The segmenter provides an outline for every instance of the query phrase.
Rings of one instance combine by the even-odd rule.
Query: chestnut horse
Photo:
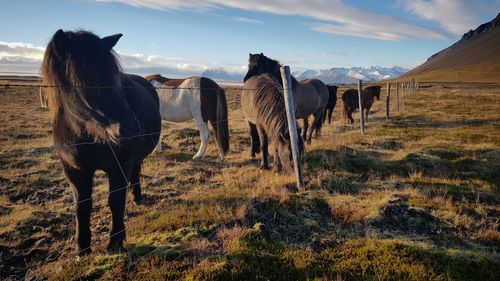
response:
[[[348,89],[342,94],[343,108],[343,112],[344,118],[349,120],[351,124],[354,123],[354,119],[352,118],[352,114],[355,110],[359,108],[358,90],[354,89]],[[368,117],[370,109],[374,101],[375,96],[380,101],[380,94],[381,86],[370,86],[363,89],[362,94],[362,104],[363,108],[362,108],[361,112],[365,114],[365,121],[368,121]]]

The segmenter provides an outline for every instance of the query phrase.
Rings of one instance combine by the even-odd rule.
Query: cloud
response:
[[[243,0],[210,0],[202,1],[192,0],[188,1],[162,0],[97,0],[97,1],[110,3],[112,2],[153,9],[170,11],[177,10],[192,10],[204,12],[219,9],[229,8],[291,16],[301,16],[324,22],[313,24],[312,30],[325,33],[371,38],[383,40],[398,40],[404,38],[434,38],[443,39],[449,37],[448,33],[430,28],[413,25],[395,17],[374,13],[351,6],[340,0],[255,0],[251,1]]]
[[[16,57],[19,56],[36,60],[41,60],[43,57],[45,48],[43,47],[35,46],[31,44],[19,42],[8,42],[0,41],[0,58]]]
[[[191,10],[195,8],[198,11],[207,11],[217,9],[217,6],[209,1],[197,0],[184,0],[180,1],[172,0],[142,0],[130,1],[122,0],[124,1],[108,0],[95,0],[98,2],[109,3],[114,2],[118,2],[136,7],[142,7],[159,10],[168,11],[186,10],[187,9]]]
[[[122,65],[125,71],[141,75],[155,73],[160,73],[167,76],[176,77],[200,75],[204,71],[208,69],[219,69],[223,68],[226,72],[239,74],[246,70],[239,63],[230,61],[213,61],[187,60],[182,58],[161,56],[162,55],[148,55],[140,53],[128,53],[117,51]],[[40,67],[44,54],[45,48],[27,43],[15,42],[4,42],[0,41],[0,74],[13,73],[34,75],[39,73]]]
[[[236,17],[231,19],[233,20],[233,21],[245,23],[252,24],[263,24],[263,22],[259,20],[250,18],[242,17]]]
[[[461,35],[471,29],[473,29],[483,22],[480,17],[480,13],[491,13],[495,16],[500,6],[500,0],[489,1],[481,0],[477,0],[473,1],[469,0],[398,0],[398,4],[404,8],[407,11],[427,20],[431,20],[437,22],[447,31],[455,35]]]

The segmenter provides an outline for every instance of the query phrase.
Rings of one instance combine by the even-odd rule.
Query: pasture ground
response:
[[[272,171],[259,171],[257,162],[249,159],[249,140],[239,107],[239,90],[227,90],[230,111],[231,151],[223,164],[218,159],[212,136],[207,157],[204,161],[192,161],[191,157],[198,149],[199,139],[194,123],[163,123],[164,152],[147,157],[142,172],[145,205],[135,206],[129,201],[127,208],[127,253],[107,255],[105,249],[109,231],[110,213],[107,203],[107,178],[100,172],[95,177],[92,220],[93,254],[75,263],[73,205],[72,192],[62,174],[51,140],[51,129],[47,110],[39,108],[38,88],[0,87],[0,280],[37,279],[64,280],[179,280],[487,280],[500,280],[500,86],[480,84],[428,84],[406,99],[399,112],[394,110],[395,93],[392,100],[393,119],[386,123],[384,109],[385,87],[381,99],[375,103],[365,137],[360,137],[358,125],[346,125],[340,120],[341,102],[336,105],[334,125],[325,125],[322,138],[306,148],[304,163],[306,186],[304,191],[296,190],[293,175],[277,175]]]

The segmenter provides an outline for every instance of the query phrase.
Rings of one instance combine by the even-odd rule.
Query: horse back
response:
[[[142,136],[144,144],[138,153],[139,157],[144,157],[150,153],[154,148],[158,139],[161,128],[161,117],[159,111],[159,98],[155,89],[150,82],[140,76],[131,74],[124,74],[122,83],[127,100],[131,109],[135,114],[137,119],[141,125],[142,129],[141,135],[147,135],[143,137]]]
[[[358,100],[358,90],[354,89],[349,89],[345,91],[344,91],[342,95],[342,100],[345,102],[351,101]]]

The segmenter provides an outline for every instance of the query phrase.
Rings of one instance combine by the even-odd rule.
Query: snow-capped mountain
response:
[[[321,80],[326,83],[352,83],[356,82],[360,79],[367,81],[375,81],[394,78],[400,76],[409,70],[398,66],[390,68],[375,66],[363,67],[341,68],[334,68],[323,70],[311,70],[295,71],[291,73],[299,80],[311,78],[316,78]]]
[[[230,73],[223,69],[207,69],[200,75],[203,77],[207,77],[215,80],[224,81],[235,81],[242,82],[245,74],[241,73]]]
[[[387,68],[376,66],[370,67],[335,68],[323,70],[311,70],[311,69],[300,71],[296,71],[292,72],[292,75],[299,80],[311,78],[316,78],[321,80],[326,83],[353,83],[360,79],[367,81],[375,81],[394,78],[400,76],[408,71],[408,69],[397,67]],[[221,68],[219,69],[208,69],[201,73],[201,76],[211,78],[220,81],[233,81],[242,82],[245,73],[237,73],[229,72]]]

